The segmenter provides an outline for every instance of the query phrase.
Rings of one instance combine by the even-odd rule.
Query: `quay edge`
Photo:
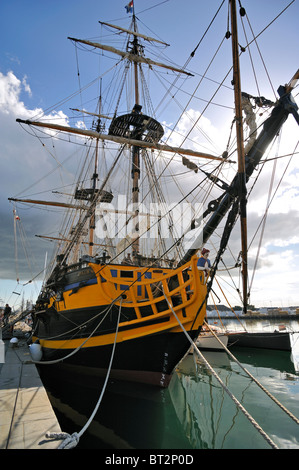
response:
[[[46,439],[46,432],[57,433],[61,432],[60,426],[50,403],[48,396],[40,378],[36,366],[31,361],[28,345],[25,340],[20,340],[14,345],[8,340],[4,340],[5,348],[5,362],[0,364],[0,449],[57,449],[62,441],[60,440]]]

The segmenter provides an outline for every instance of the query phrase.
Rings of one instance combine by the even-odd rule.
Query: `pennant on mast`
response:
[[[134,5],[133,0],[131,0],[125,7],[127,13],[133,13],[133,11]]]

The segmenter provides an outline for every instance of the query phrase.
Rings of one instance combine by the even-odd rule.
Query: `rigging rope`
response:
[[[272,83],[266,66],[259,47],[257,43],[257,38],[261,35],[288,9],[295,1],[296,0],[292,0],[268,25],[261,31],[256,35],[255,36],[248,17],[246,12],[246,16],[248,23],[250,29],[253,37],[252,41],[248,42],[245,48],[249,48],[250,45],[254,42],[255,42],[258,51],[267,76],[274,95],[275,96],[277,95],[276,94]],[[240,0],[239,2],[240,6],[241,6]],[[243,21],[242,19],[242,23],[243,25]]]
[[[18,253],[17,236],[17,232],[16,223],[19,218],[16,213],[16,209],[14,207],[13,211],[14,219],[14,243],[15,255],[16,273],[17,282],[19,282],[19,277],[18,260]]]
[[[299,424],[299,419],[295,416],[285,407],[260,383],[239,361],[223,343],[220,339],[210,327],[206,321],[204,321],[205,326],[207,326],[209,330],[217,339],[221,345],[224,349],[232,358],[244,371],[268,396],[285,412],[288,416],[296,422],[296,424]]]
[[[277,165],[274,165],[268,197],[267,203],[266,207],[265,212],[259,224],[250,244],[249,243],[248,249],[249,249],[261,225],[262,225],[262,231],[259,244],[258,252],[259,254],[260,246],[261,244],[264,231],[266,219],[268,214],[269,209],[280,186],[288,168],[291,162],[291,158],[290,158],[284,170],[275,190],[272,195],[271,199],[270,200],[270,196],[273,186],[273,181],[274,173],[276,166]],[[252,287],[253,278],[255,273],[258,257],[258,254],[257,253],[256,261],[252,277],[250,288]],[[295,151],[299,143],[299,140],[294,149]],[[276,159],[274,157],[274,163],[276,163]],[[292,157],[294,153],[290,155]]]
[[[110,305],[110,306],[105,315],[86,339],[75,349],[72,352],[65,356],[65,357],[50,361],[30,361],[36,364],[45,365],[52,364],[56,364],[65,360],[69,358],[78,352],[88,341],[96,331],[104,320],[112,308],[115,303],[119,298],[116,298]],[[69,331],[69,332],[65,332],[67,333],[71,332],[72,330]],[[81,328],[83,324],[84,326],[84,323],[80,326]]]
[[[260,252],[263,238],[269,209],[270,205],[272,190],[273,190],[274,180],[277,164],[277,160],[274,160],[269,189],[265,212],[262,221],[262,226],[259,243],[253,270],[251,282],[249,288],[249,292],[251,291],[256,270]],[[279,135],[279,140],[276,154],[277,156],[281,137],[281,132]]]
[[[16,276],[17,286],[20,285],[19,273],[19,269],[18,246],[18,233],[20,237],[20,241],[24,251],[24,255],[27,261],[29,271],[31,275],[31,279],[25,283],[21,284],[22,287],[26,286],[26,285],[31,283],[39,274],[33,278],[33,271],[35,270],[33,265],[34,261],[33,257],[29,255],[27,244],[27,239],[25,231],[20,218],[17,213],[14,203],[13,207],[14,227],[14,244],[15,256]],[[15,294],[22,295],[19,293],[14,291],[11,293]]]
[[[241,325],[244,329],[246,332],[246,329],[242,322],[241,321],[238,316],[235,312],[233,308],[230,304],[225,294],[218,281],[215,276],[215,281],[217,282],[218,286],[222,293],[231,310],[234,314],[236,318],[240,323]]]

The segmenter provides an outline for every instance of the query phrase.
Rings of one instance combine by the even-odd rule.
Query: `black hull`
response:
[[[278,332],[268,333],[260,332],[262,333],[253,333],[243,332],[238,334],[233,333],[228,336],[228,345],[233,346],[255,348],[267,349],[274,350],[291,351],[290,337],[289,333],[282,333]]]
[[[152,335],[128,341],[117,343],[114,355],[110,378],[115,379],[149,384],[164,387],[168,386],[174,369],[187,352],[190,346],[190,343],[183,332],[179,333],[168,333]],[[72,356],[62,362],[72,368],[81,369],[84,373],[91,377],[105,377],[107,372],[112,353],[112,345],[83,348],[78,351]],[[57,350],[43,348],[43,361],[49,361],[64,358],[73,351],[69,349]],[[195,339],[197,333],[192,331],[189,335]],[[49,365],[47,364],[43,365],[39,365],[46,370]],[[50,368],[55,368],[55,365],[51,365]]]

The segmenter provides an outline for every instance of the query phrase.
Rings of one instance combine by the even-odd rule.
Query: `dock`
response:
[[[5,356],[0,365],[0,449],[57,449],[61,441],[48,439],[45,436],[47,432],[54,432],[59,433],[61,430],[45,389],[39,376],[38,371],[34,363],[32,363],[28,345],[26,341],[21,339],[15,344],[11,343],[10,340],[4,340],[5,352]],[[1,336],[1,327],[0,330],[0,341],[2,341]]]

